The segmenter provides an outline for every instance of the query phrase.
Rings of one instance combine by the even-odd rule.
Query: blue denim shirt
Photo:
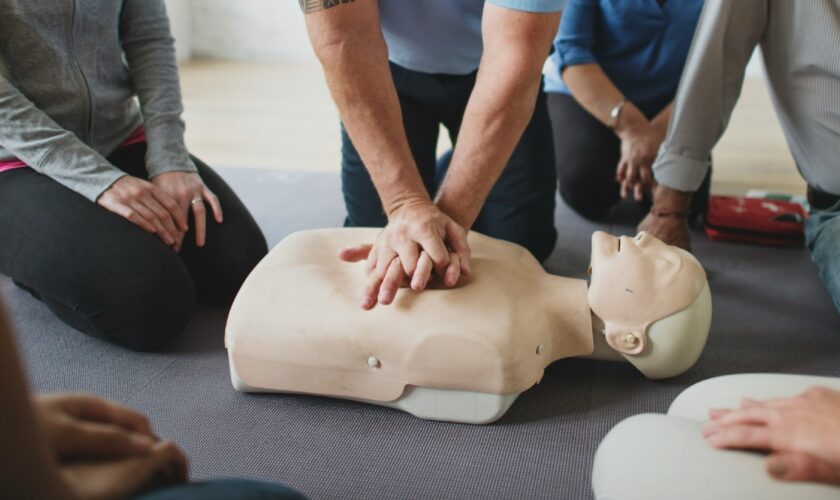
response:
[[[703,5],[703,0],[669,0],[662,6],[655,0],[568,0],[546,75],[546,91],[571,94],[561,78],[562,71],[569,66],[592,63],[597,63],[626,97],[648,115],[654,114],[666,106],[674,98]]]
[[[483,50],[481,27],[481,20],[485,0],[380,0],[380,11],[382,30],[388,46],[390,60],[400,66],[418,72],[438,74],[465,75],[474,72],[478,67]],[[560,12],[567,0],[486,0],[489,3],[505,8],[529,12]]]

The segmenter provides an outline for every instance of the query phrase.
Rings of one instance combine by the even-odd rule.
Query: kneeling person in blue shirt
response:
[[[539,76],[558,26],[563,0],[425,0],[420,2],[397,0],[301,1],[314,49],[324,67],[326,78],[342,119],[342,183],[347,213],[346,226],[385,226],[368,258],[369,282],[360,300],[363,308],[391,302],[401,281],[408,276],[415,291],[424,289],[433,271],[444,277],[447,286],[454,286],[462,275],[469,275],[470,250],[464,234],[470,229],[521,244],[543,261],[551,254],[557,237],[553,218],[556,181],[550,126]],[[447,171],[436,171],[436,147],[441,123],[447,128],[455,146]]]
[[[650,205],[650,192],[653,185],[652,164],[663,141],[670,121],[672,105],[703,5],[702,0],[570,0],[565,10],[553,53],[547,66],[545,87],[548,94],[549,112],[554,130],[554,141],[560,193],[566,203],[579,214],[594,220],[604,219],[621,198],[632,197],[646,205]],[[693,212],[702,212],[708,200],[708,176],[696,199]]]

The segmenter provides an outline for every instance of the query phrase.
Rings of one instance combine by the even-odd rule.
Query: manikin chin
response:
[[[377,229],[331,229],[296,233],[286,238],[258,265],[245,282],[231,309],[225,339],[234,387],[240,391],[297,393],[344,398],[397,408],[422,418],[471,423],[489,423],[501,417],[521,393],[540,381],[547,366],[561,358],[578,357],[629,361],[645,376],[658,379],[679,375],[695,364],[707,341],[712,315],[711,297],[704,270],[691,254],[665,244],[647,234],[617,238],[598,231],[592,237],[591,282],[549,275],[523,247],[471,232],[472,276],[451,290],[434,284],[422,292],[401,288],[393,304],[364,311],[358,305],[366,279],[364,264],[346,264],[335,257],[339,248],[372,242],[378,233]]]

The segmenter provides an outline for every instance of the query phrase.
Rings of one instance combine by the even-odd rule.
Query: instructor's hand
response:
[[[174,198],[150,182],[127,175],[119,179],[109,188],[101,194],[97,200],[98,204],[108,210],[130,221],[150,233],[155,234],[167,245],[177,250],[187,229],[187,223],[185,215]]]
[[[151,182],[175,200],[177,204],[185,222],[190,211],[192,212],[195,222],[196,247],[204,247],[206,240],[206,213],[205,202],[210,205],[216,222],[220,224],[223,222],[223,213],[218,198],[204,183],[198,173],[184,172],[168,172],[154,177]]]
[[[412,289],[419,291],[424,289],[433,271],[444,277],[445,284],[451,287],[457,284],[461,275],[470,275],[470,252],[465,229],[427,200],[404,204],[390,214],[389,223],[376,240],[367,257],[367,271],[369,279],[361,301],[361,308],[370,309],[378,302],[386,306],[392,302],[400,285],[405,277],[411,278]],[[345,261],[358,260],[359,249],[348,249],[340,255]]]

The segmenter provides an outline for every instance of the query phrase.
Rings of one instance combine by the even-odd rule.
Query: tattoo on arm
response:
[[[308,14],[314,12],[324,10],[344,4],[353,3],[356,0],[298,0],[300,7],[304,14]]]

